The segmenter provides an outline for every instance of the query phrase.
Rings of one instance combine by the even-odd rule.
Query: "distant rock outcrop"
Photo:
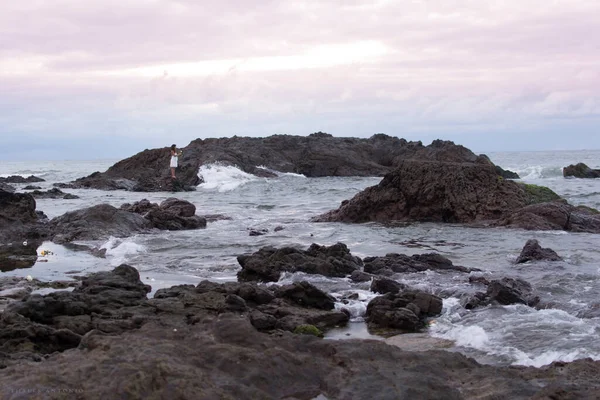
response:
[[[44,182],[45,180],[41,178],[31,175],[30,176],[26,178],[22,176],[18,175],[12,175],[8,177],[0,177],[0,183],[17,183],[15,184],[29,183]]]
[[[155,191],[179,191],[192,190],[203,181],[198,176],[199,166],[217,163],[234,166],[248,173],[265,177],[276,177],[278,172],[303,174],[308,177],[341,176],[383,176],[407,159],[454,162],[474,162],[478,157],[466,148],[442,141],[435,141],[429,146],[378,133],[367,139],[337,137],[321,132],[307,136],[276,135],[264,138],[244,137],[197,139],[184,148],[177,172],[177,180],[171,180],[168,164],[170,155],[168,148],[147,150],[119,162],[103,173],[97,172],[67,184],[59,184],[59,187],[74,188],[93,188],[106,190]],[[481,157],[481,162],[494,165],[487,157]]]
[[[574,165],[573,164],[563,168],[563,177],[589,178],[600,178],[600,169],[593,169],[589,167],[583,163],[579,163]]]

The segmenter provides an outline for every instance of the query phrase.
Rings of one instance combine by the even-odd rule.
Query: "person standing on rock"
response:
[[[171,150],[171,156],[170,163],[171,177],[176,180],[175,170],[178,166],[178,157],[182,155],[182,151],[178,151],[176,145],[172,143]]]

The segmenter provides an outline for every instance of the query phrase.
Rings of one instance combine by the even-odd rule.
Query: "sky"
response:
[[[222,0],[218,1],[172,0],[0,0],[0,160],[125,158],[142,150],[178,144],[181,148],[196,138],[243,136],[265,137],[275,134],[307,135],[320,130],[336,136],[369,137],[378,132],[428,143],[435,139],[451,140],[477,151],[563,150],[600,149],[600,2],[596,0],[302,0]]]

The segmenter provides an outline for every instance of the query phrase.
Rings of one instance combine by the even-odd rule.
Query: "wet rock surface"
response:
[[[466,309],[472,309],[492,304],[508,305],[515,304],[522,304],[533,307],[540,303],[540,298],[529,282],[518,278],[505,277],[500,279],[496,279],[489,281],[479,281],[487,286],[487,292],[479,292],[467,298],[463,304]]]
[[[563,168],[563,177],[589,178],[600,178],[600,169],[593,169],[589,167],[584,163],[579,163],[577,164],[573,164]]]
[[[272,247],[265,247],[252,254],[240,255],[237,259],[242,269],[238,274],[238,279],[242,281],[278,281],[282,272],[304,272],[310,274],[318,274],[331,277],[344,277],[361,268],[363,264],[360,258],[352,255],[345,244],[338,243],[331,246],[321,246],[317,244],[313,244],[305,251],[290,247],[286,247],[279,249]]]
[[[18,390],[54,391],[49,398],[61,398],[60,390],[70,390],[83,398],[129,397],[216,398],[312,399],[317,397],[336,398],[408,399],[417,398],[462,399],[489,398],[555,398],[566,391],[580,398],[593,398],[600,388],[600,363],[582,359],[571,363],[555,363],[542,369],[485,366],[457,353],[442,351],[405,351],[380,341],[358,340],[331,341],[291,332],[290,328],[302,322],[326,327],[344,314],[297,303],[303,296],[327,298],[303,282],[295,287],[270,288],[248,283],[216,283],[205,281],[197,285],[183,285],[157,291],[154,299],[145,298],[149,288],[141,282],[135,268],[123,265],[111,271],[89,275],[73,291],[30,296],[22,302],[10,304],[0,318],[0,364],[4,367],[0,379],[1,390],[5,398],[27,398],[30,394]],[[426,315],[439,312],[441,301],[418,291],[381,296],[372,306],[371,319],[380,314],[392,321],[388,313],[399,310]],[[390,305],[400,306],[383,313]]]
[[[383,328],[396,329],[401,331],[416,332],[425,326],[425,318],[439,315],[442,310],[442,300],[440,297],[420,291],[410,290],[401,290],[394,293],[388,293],[382,296],[377,297],[370,301],[367,308],[365,317],[370,329],[379,329]]]

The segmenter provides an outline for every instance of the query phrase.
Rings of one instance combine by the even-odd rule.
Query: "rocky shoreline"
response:
[[[377,399],[581,399],[595,399],[600,391],[600,361],[584,359],[568,363],[556,362],[543,368],[484,366],[452,350],[450,344],[426,340],[427,324],[442,312],[444,295],[407,286],[395,279],[403,274],[428,271],[450,275],[465,286],[464,292],[453,292],[465,309],[514,304],[541,309],[549,302],[526,281],[508,276],[486,279],[479,269],[455,264],[437,252],[411,255],[392,253],[361,258],[352,254],[344,242],[328,246],[314,243],[306,249],[265,247],[251,254],[238,254],[238,282],[218,283],[206,281],[160,289],[150,298],[151,287],[143,282],[134,266],[123,264],[110,271],[98,272],[69,281],[48,283],[26,278],[0,278],[0,389],[3,398],[136,398]],[[586,207],[574,207],[546,188],[518,183],[486,157],[450,142],[435,141],[429,146],[377,134],[369,139],[337,138],[319,132],[307,138],[290,137],[211,139],[193,141],[185,149],[177,183],[165,178],[168,153],[162,149],[148,150],[118,163],[104,173],[99,172],[62,186],[143,191],[191,190],[199,183],[198,166],[217,161],[236,165],[247,172],[276,177],[275,171],[303,173],[308,176],[380,175],[383,181],[342,202],[341,206],[313,219],[317,222],[439,222],[469,224],[474,226],[600,233],[600,212]],[[100,204],[49,219],[37,208],[33,194],[20,192],[0,181],[0,260],[3,272],[36,264],[40,242],[47,240],[102,257],[103,251],[74,243],[167,230],[203,229],[214,220],[229,218],[221,215],[197,215],[193,203],[172,197],[158,204],[145,200],[116,207]],[[347,325],[352,313],[346,306],[359,296],[355,292],[338,299],[305,280],[280,286],[281,274],[298,273],[346,279],[376,295],[367,303],[364,318],[370,331],[397,339],[383,341],[322,339],[328,330]],[[559,254],[530,239],[514,263],[561,261]],[[37,182],[34,177],[19,179],[12,177],[10,181]],[[55,190],[41,196],[64,196]],[[424,336],[393,336],[407,333]]]
[[[166,397],[173,398],[260,398],[269,399],[360,398],[389,399],[416,398],[439,399],[500,398],[593,398],[600,389],[600,363],[586,359],[568,363],[557,362],[544,368],[498,367],[482,365],[458,353],[439,350],[420,351],[418,341],[411,351],[378,340],[328,340],[319,338],[321,331],[345,323],[349,316],[342,310],[334,310],[331,297],[305,282],[281,286],[266,286],[256,283],[216,283],[204,281],[196,285],[181,285],[159,290],[152,299],[146,298],[150,288],[142,282],[136,270],[125,264],[111,271],[95,273],[83,278],[72,291],[59,291],[45,295],[29,295],[8,305],[0,317],[0,366],[3,370],[0,381],[4,398],[28,398],[33,393],[51,398],[63,398],[65,391],[87,399],[104,398],[108,395],[136,398]],[[389,322],[392,314],[407,314],[422,304],[439,304],[419,297],[418,292],[403,290],[375,298],[370,304],[372,320]],[[417,295],[406,307],[399,307],[399,301]],[[441,304],[429,310],[433,314],[441,312]]]

